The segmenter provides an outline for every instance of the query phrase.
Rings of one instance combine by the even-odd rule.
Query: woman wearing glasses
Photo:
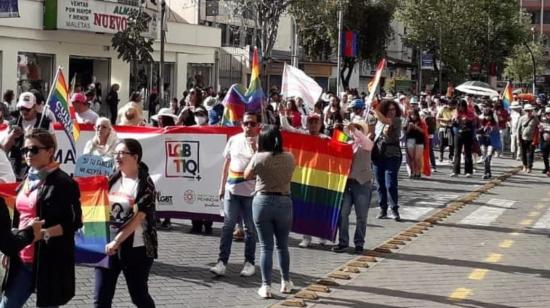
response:
[[[105,117],[101,117],[97,119],[95,125],[95,129],[96,133],[92,139],[87,142],[83,150],[83,154],[90,154],[105,157],[109,157],[113,158],[115,149],[118,139],[116,133],[113,128],[109,119]]]
[[[111,207],[110,224],[111,242],[106,245],[105,249],[110,261],[110,268],[95,268],[95,284],[94,307],[111,307],[119,274],[123,271],[132,301],[138,307],[156,307],[154,302],[148,291],[148,276],[154,260],[157,256],[158,241],[155,226],[155,186],[148,172],[148,168],[142,161],[142,147],[136,139],[123,139],[115,148],[115,161],[117,171],[109,178],[109,200]]]
[[[4,294],[0,304],[0,308],[17,307],[22,307],[32,293],[36,292],[36,303],[38,307],[66,305],[75,293],[74,232],[82,226],[78,184],[59,168],[59,164],[54,159],[56,144],[52,136],[47,130],[39,129],[33,129],[25,135],[24,146],[21,150],[30,169],[27,176],[19,187],[17,191],[13,224],[15,228],[22,229],[37,218],[44,221],[42,232],[43,241],[37,242],[24,248],[17,257],[10,258],[4,283]]]

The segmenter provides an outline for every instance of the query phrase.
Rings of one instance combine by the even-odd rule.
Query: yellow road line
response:
[[[540,215],[540,212],[536,211],[533,211],[529,213],[528,216],[529,217],[536,217]]]
[[[538,210],[542,210],[544,208],[544,204],[540,203],[536,204],[535,208]]]
[[[510,233],[509,234],[509,235],[514,236],[519,236],[520,233],[518,232],[512,232]]]
[[[500,248],[509,248],[513,245],[514,241],[515,240],[503,240],[499,245]]]
[[[532,219],[525,219],[521,221],[520,224],[525,226],[530,225],[534,222],[533,221]]]
[[[472,290],[467,288],[458,288],[454,290],[449,297],[449,299],[454,300],[461,300],[465,299],[472,294]]]
[[[475,280],[482,280],[484,279],[486,274],[489,271],[486,269],[474,269],[470,275],[469,275],[468,279]]]
[[[502,258],[502,254],[492,253],[483,261],[486,262],[495,263],[499,262]]]

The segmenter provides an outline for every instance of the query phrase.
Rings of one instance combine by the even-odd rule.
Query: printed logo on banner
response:
[[[184,201],[189,204],[193,204],[194,203],[196,198],[195,193],[194,191],[189,189],[190,190],[186,190],[184,194]]]
[[[161,191],[158,191],[156,195],[157,203],[159,205],[173,205],[173,196],[169,195],[163,195]]]
[[[184,178],[195,179],[199,181],[203,178],[200,175],[199,155],[200,141],[165,141],[166,153],[165,176],[169,178],[179,177]]]

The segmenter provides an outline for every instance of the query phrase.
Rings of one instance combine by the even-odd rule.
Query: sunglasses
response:
[[[251,121],[244,121],[246,122],[242,122],[242,125],[246,127],[255,127],[259,124],[257,122]]]
[[[31,147],[23,147],[21,150],[21,151],[23,155],[27,155],[29,152],[31,155],[35,155],[38,154],[40,150],[47,149],[49,148],[47,147],[43,147],[33,146]]]
[[[32,110],[29,108],[21,107],[20,106],[19,111],[24,112],[29,112]]]

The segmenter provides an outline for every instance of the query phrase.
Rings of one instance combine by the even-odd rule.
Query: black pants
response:
[[[445,131],[440,131],[439,133],[440,147],[440,160],[443,161],[444,152],[446,147],[448,146],[449,148],[449,160],[451,161],[453,160],[454,148],[454,134],[452,130],[452,128],[445,128]]]
[[[95,284],[94,307],[99,308],[110,308],[112,305],[112,300],[114,296],[118,277],[121,271],[123,272],[133,304],[140,308],[154,308],[155,304],[148,290],[148,281],[149,273],[153,263],[153,258],[147,257],[145,247],[136,247],[138,248],[123,249],[120,254],[110,257],[110,263],[111,265],[109,269],[101,268],[95,268]]]
[[[111,104],[110,106],[109,104],[110,114],[111,124],[114,125],[116,124],[117,115],[118,111],[118,106],[115,104]]]
[[[546,141],[544,141],[543,149],[542,153],[543,153],[544,168],[545,172],[546,172],[550,171],[549,161],[550,149],[550,142]]]
[[[462,151],[464,151],[465,163],[465,174],[472,174],[473,172],[472,150],[473,140],[474,136],[469,133],[457,133],[454,137],[454,173],[460,174],[461,157]]]
[[[534,157],[534,152],[535,148],[532,144],[532,140],[525,140],[521,139],[520,141],[521,151],[522,151],[521,155],[523,166],[529,168],[527,169],[532,169],[533,165]]]

